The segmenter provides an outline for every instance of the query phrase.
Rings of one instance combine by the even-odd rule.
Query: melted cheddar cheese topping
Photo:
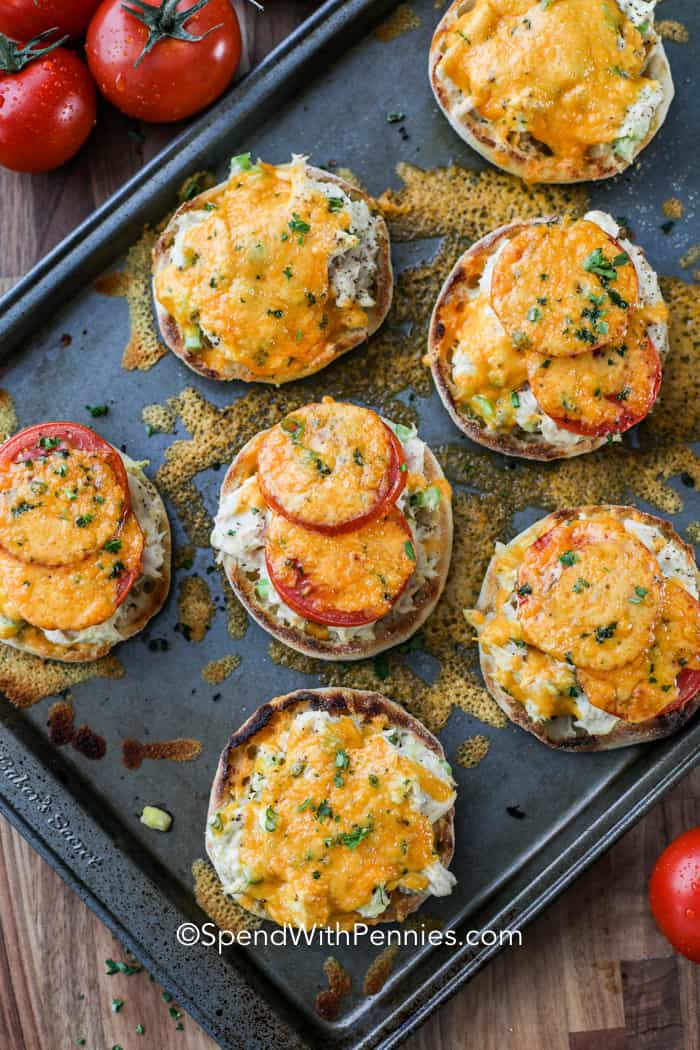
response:
[[[496,553],[492,569],[498,584],[493,611],[472,610],[467,616],[477,632],[481,651],[491,655],[494,675],[499,684],[538,721],[567,716],[582,718],[587,706],[634,724],[656,716],[679,699],[677,676],[684,669],[700,669],[700,604],[683,584],[683,578],[662,573],[660,560],[668,543],[660,532],[649,534],[641,516],[624,507],[624,515],[601,511],[547,528],[548,518]],[[644,543],[635,535],[635,524],[648,533]]]
[[[111,466],[100,452],[65,447],[63,443],[60,447],[47,447],[40,457],[16,459],[0,468],[0,544],[13,557],[24,562],[37,562],[44,565],[68,564],[99,548],[119,531],[125,507],[125,493]]]
[[[326,196],[309,178],[304,160],[285,165],[258,164],[248,170],[234,171],[227,183],[205,194],[206,200],[193,225],[184,225],[177,236],[179,252],[155,276],[155,296],[184,332],[186,348],[194,350],[205,365],[216,368],[231,359],[258,378],[304,371],[313,363],[332,359],[334,344],[349,332],[363,331],[369,322],[366,310],[355,301],[338,303],[328,272],[332,259],[358,245],[360,239],[351,229],[351,217],[343,199]]]
[[[445,814],[456,797],[448,766],[433,754],[430,767],[407,756],[397,744],[406,731],[392,732],[384,715],[363,721],[347,715],[333,718],[318,713],[277,712],[269,724],[255,735],[255,747],[249,747],[236,772],[231,801],[210,822],[210,840],[225,853],[227,832],[238,827],[238,865],[245,873],[245,888],[236,897],[243,906],[259,913],[261,906],[275,922],[308,928],[315,924],[351,927],[367,909],[376,916],[389,904],[388,895],[397,890],[413,893],[426,891],[430,882],[426,870],[438,860],[433,824],[422,808]]]
[[[330,613],[341,625],[345,616],[348,623],[372,623],[389,612],[416,568],[416,555],[410,530],[403,514],[394,507],[377,519],[350,532],[328,535],[304,528],[274,513],[268,528],[266,547],[267,566],[273,583],[290,604],[312,620],[324,622]]]
[[[268,501],[293,520],[313,528],[335,528],[348,526],[369,513],[385,499],[399,470],[391,433],[378,415],[368,409],[326,398],[322,403],[313,403],[288,415],[266,435],[258,454],[259,477]]]
[[[518,146],[536,143],[579,170],[595,147],[616,142],[628,111],[647,86],[656,89],[657,83],[644,76],[648,53],[641,34],[614,0],[554,0],[546,3],[530,0],[479,0],[446,30],[445,50],[438,67],[439,75],[461,91],[477,115],[489,122],[496,142]],[[537,166],[547,166],[547,156],[533,160],[533,180],[537,178]]]
[[[446,303],[440,315],[444,331],[442,347],[451,349],[452,382],[456,398],[490,426],[514,426],[518,398],[511,396],[527,382],[527,363],[525,354],[506,333],[485,296],[478,295],[467,300],[455,295]]]
[[[125,595],[126,581],[130,585],[139,574],[144,543],[144,536],[134,514],[129,514],[116,541],[110,546],[73,563],[51,567],[20,562],[0,549],[0,613],[12,621],[25,621],[44,630],[81,630],[110,619]]]
[[[659,615],[652,645],[613,676],[606,676],[587,669],[579,669],[578,678],[591,703],[627,721],[636,722],[653,717],[672,703],[679,693],[676,684],[677,675],[685,668],[690,671],[700,669],[700,610],[697,602],[677,580],[665,580]]]
[[[519,413],[524,395],[528,395],[535,411],[534,426],[596,436],[622,432],[646,416],[655,400],[661,383],[661,354],[649,337],[650,325],[666,326],[668,311],[659,294],[647,286],[656,279],[639,251],[628,244],[629,253],[595,221],[582,219],[535,223],[508,233],[483,252],[465,256],[460,280],[438,301],[435,354],[441,361],[454,398],[467,413],[491,430],[533,429],[532,412]],[[645,275],[646,286],[642,297],[637,266]],[[633,250],[641,256],[635,263],[631,254]]]
[[[638,303],[638,279],[632,260],[596,223],[582,219],[577,221],[530,224],[509,239],[498,254],[491,282],[491,305],[516,346],[533,350],[551,357],[566,357],[580,354],[598,346],[619,342],[626,334],[630,312]]]
[[[609,670],[628,663],[650,644],[660,600],[661,574],[655,555],[612,517],[601,516],[594,521],[578,521],[554,527],[526,549],[518,574],[519,618],[525,640],[545,652],[578,665],[594,669]],[[630,601],[638,591],[643,593],[643,601]]]

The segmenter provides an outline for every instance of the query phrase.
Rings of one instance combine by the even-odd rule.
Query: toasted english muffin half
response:
[[[266,561],[266,540],[273,513],[258,494],[258,506],[237,509],[243,484],[256,475],[258,448],[267,431],[261,432],[243,446],[232,463],[222,485],[219,508],[211,541],[233,590],[253,619],[272,636],[300,653],[328,660],[356,660],[368,658],[405,641],[415,633],[434,609],[445,585],[451,557],[453,531],[450,487],[433,453],[418,437],[415,429],[387,423],[396,435],[405,456],[408,482],[424,487],[419,491],[431,493],[424,505],[418,505],[413,491],[406,486],[395,505],[405,516],[411,534],[407,541],[417,566],[388,614],[359,626],[334,626],[304,618],[284,601],[272,582]],[[326,539],[319,534],[319,544]]]
[[[391,307],[393,282],[388,228],[367,194],[344,179],[310,165],[298,155],[284,165],[251,164],[250,155],[234,158],[230,178],[180,205],[159,238],[153,250],[153,296],[162,337],[172,351],[194,370],[211,379],[280,384],[311,375],[363,342],[379,328]]]
[[[560,510],[538,521],[506,545],[498,544],[485,576],[476,609],[466,615],[477,631],[481,668],[487,688],[507,716],[550,747],[571,751],[601,751],[652,741],[674,734],[691,720],[700,706],[700,578],[693,552],[667,521],[629,506],[602,505]],[[592,659],[615,661],[615,649],[606,657],[606,648],[619,639],[619,646],[630,645],[638,630],[650,631],[636,657],[617,667],[591,669],[578,665],[571,652],[555,655],[530,644],[529,623],[522,624],[522,605],[533,596],[532,569],[539,571],[543,590],[552,582],[551,605],[536,630],[543,627],[552,642],[546,642],[549,650],[559,643],[558,631],[569,632],[571,640],[595,650]],[[616,610],[623,609],[618,621],[612,621],[603,596],[614,564]],[[608,544],[597,563],[594,549],[584,539],[590,525],[599,530],[598,541]],[[637,582],[648,556],[653,571],[646,587]],[[584,540],[580,545],[562,530],[581,529]],[[591,696],[615,710],[617,714],[591,702]],[[593,629],[588,621],[599,614],[600,623]],[[567,548],[557,555],[557,541]],[[580,600],[581,612],[571,612]],[[535,601],[541,599],[535,583]]]
[[[0,642],[41,658],[65,662],[90,662],[105,656],[115,646],[141,632],[148,622],[161,610],[169,593],[171,578],[171,530],[165,506],[155,486],[143,472],[142,465],[115,449],[121,457],[127,474],[133,512],[144,535],[141,573],[125,599],[110,619],[80,631],[48,631],[23,622],[9,621],[0,616]]]
[[[456,133],[491,164],[531,182],[564,184],[608,178],[627,169],[664,123],[675,90],[664,46],[654,28],[654,3],[647,0],[611,0],[607,5],[595,0],[498,0],[455,0],[438,24],[430,47],[429,77],[436,100]]]
[[[301,928],[401,921],[417,910],[430,895],[449,895],[456,881],[448,869],[454,850],[454,818],[455,784],[441,744],[413,715],[379,693],[340,688],[299,690],[264,703],[231,737],[220,758],[210,796],[206,833],[206,850],[227,894],[256,916]],[[281,878],[279,856],[290,859]]]
[[[516,222],[498,228],[474,243],[457,261],[441,289],[430,321],[427,358],[439,395],[456,426],[476,442],[503,454],[544,461],[582,455],[620,438],[621,433],[644,418],[653,407],[661,382],[661,366],[669,348],[667,312],[656,275],[641,248],[622,235],[624,230],[608,213],[592,210],[575,222],[551,216]],[[574,243],[570,265],[565,259],[560,272],[571,275],[579,271],[584,315],[577,330],[584,353],[562,358],[549,357],[528,344],[528,332],[549,310],[546,278],[532,293],[532,307],[523,319],[522,331],[508,333],[492,305],[494,273],[498,274],[499,260],[527,231],[575,231],[584,229],[586,248],[577,252]],[[607,402],[615,406],[613,417],[601,425],[599,434],[586,432],[579,419],[562,407],[561,416],[553,419],[537,400],[531,385],[547,377],[547,408],[559,388],[564,396],[568,386],[595,412]],[[606,311],[617,311],[612,298],[618,278],[606,280],[605,273],[621,274],[626,270],[637,289],[637,304],[623,302],[629,313],[628,332],[612,347],[591,345],[607,337],[592,334],[596,326],[607,326]],[[563,375],[561,389],[556,384],[566,362],[575,362],[582,375]],[[619,384],[619,393],[609,397],[599,384]],[[600,230],[600,247],[588,252]],[[622,267],[611,263],[624,257],[628,260]],[[639,397],[627,399],[639,387]],[[596,376],[601,367],[608,375]]]

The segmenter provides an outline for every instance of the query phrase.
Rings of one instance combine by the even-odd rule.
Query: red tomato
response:
[[[649,885],[649,894],[651,909],[659,929],[678,952],[695,962],[700,962],[700,827],[695,827],[682,834],[671,843],[661,855],[653,870]]]
[[[3,0],[0,4],[0,32],[15,40],[29,40],[50,29],[54,28],[59,31],[58,35],[80,36],[85,30],[101,0]]]
[[[686,703],[694,698],[700,691],[700,670],[686,669],[681,670],[676,679],[676,685],[679,691],[679,695],[676,700],[667,706],[660,714],[668,714],[675,710],[682,708]]]
[[[62,47],[41,48],[37,39],[22,48],[0,36],[0,165],[16,171],[29,172],[44,172],[60,166],[73,156],[88,137],[96,121],[96,92],[87,68],[76,54]]]
[[[103,438],[93,430],[81,424],[65,421],[38,424],[19,431],[6,440],[0,447],[0,474],[4,466],[17,460],[36,459],[47,454],[50,449],[66,446],[78,450],[101,453],[113,471],[124,494],[124,517],[128,513],[131,507],[128,479],[122,458],[118,452]]]
[[[240,59],[241,39],[238,21],[229,0],[103,0],[89,27],[86,44],[88,63],[100,90],[115,106],[131,117],[154,122],[171,122],[187,117],[207,106],[221,95],[232,79]]]

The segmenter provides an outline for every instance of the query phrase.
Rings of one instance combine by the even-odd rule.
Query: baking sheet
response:
[[[108,739],[109,755],[97,764],[46,744],[46,703],[20,714],[3,703],[0,719],[0,808],[224,1047],[393,1046],[493,953],[493,949],[405,949],[381,995],[368,1001],[359,994],[364,973],[378,950],[368,945],[336,953],[354,976],[355,993],[334,1023],[324,1022],[313,1011],[328,947],[231,949],[220,960],[210,949],[182,949],[174,938],[179,922],[200,916],[191,896],[191,863],[203,853],[203,827],[211,778],[226,737],[261,701],[313,681],[270,662],[267,636],[252,624],[242,642],[230,642],[222,613],[197,647],[175,631],[177,581],[165,610],[145,633],[117,650],[127,672],[123,680],[96,680],[74,687],[79,720],[86,720]],[[412,4],[421,26],[384,44],[366,31],[392,3],[351,0],[328,3],[246,82],[183,135],[12,291],[2,303],[2,384],[14,397],[22,427],[57,415],[86,422],[85,404],[110,403],[110,414],[94,422],[96,429],[135,458],[150,458],[152,475],[172,437],[146,437],[140,410],[193,384],[212,403],[224,407],[245,388],[201,380],[170,355],[149,372],[126,373],[118,363],[129,331],[125,302],[97,295],[90,279],[119,263],[119,253],[172,206],[176,189],[187,174],[204,167],[224,172],[229,156],[249,149],[276,163],[295,151],[351,167],[373,193],[400,183],[393,171],[400,160],[431,168],[453,161],[475,169],[485,166],[438,114],[426,78],[427,46],[440,13],[431,0]],[[489,759],[476,771],[453,766],[460,787],[453,868],[460,883],[450,898],[430,901],[429,912],[453,928],[521,926],[698,759],[700,723],[669,742],[607,754],[578,756],[553,753],[513,726],[497,731],[456,710],[440,736],[449,758],[464,738],[478,731],[491,739]],[[698,237],[696,165],[690,145],[700,134],[700,113],[694,99],[693,46],[668,44],[678,95],[665,126],[633,172],[590,189],[593,205],[630,219],[658,272],[683,276],[677,259]],[[205,753],[192,764],[147,763],[130,774],[120,764],[120,742],[126,735],[156,740],[178,736],[202,739]],[[435,446],[455,439],[456,433],[435,394],[419,403],[422,437]],[[137,822],[143,804],[160,802],[177,815],[173,833],[158,837]],[[243,656],[240,668],[221,686],[206,686],[199,671],[207,661],[237,651]],[[682,19],[694,41],[700,32],[700,12],[691,0],[665,0],[659,17]],[[683,197],[686,217],[668,237],[659,232],[662,201],[671,196]],[[210,469],[196,479],[210,512],[214,510],[222,473]],[[433,256],[435,244],[396,246],[397,266]],[[700,499],[684,489],[685,511],[673,519],[678,528],[700,517]],[[193,568],[219,593],[218,576],[205,576],[213,554],[198,549]],[[387,125],[386,113],[405,112],[406,138]],[[176,546],[187,541],[170,507]],[[528,819],[513,820],[505,810],[517,803]],[[164,637],[169,650],[151,652],[148,642]]]

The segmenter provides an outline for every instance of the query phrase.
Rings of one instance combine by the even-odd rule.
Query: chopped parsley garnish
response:
[[[533,306],[528,310],[527,315],[527,320],[533,323],[538,321],[542,316],[541,311],[537,306]]]
[[[293,274],[292,268],[288,265],[282,271],[285,277],[289,280],[292,278]]]
[[[113,1013],[118,1013],[124,1005],[124,1000],[117,998],[113,998],[111,1004],[111,1009]]]
[[[117,560],[114,564],[112,569],[108,575],[108,579],[114,579],[118,577],[125,571],[126,567],[123,562]]]
[[[25,500],[23,500],[14,506],[11,511],[12,517],[17,517],[42,505],[41,503],[32,504]]]
[[[39,445],[42,449],[49,450],[54,449],[60,444],[60,439],[46,436],[42,436],[39,441]]]
[[[368,780],[371,786],[376,788],[379,783],[379,778],[374,774],[368,774]]]
[[[603,644],[607,640],[613,637],[617,628],[617,621],[604,626],[600,626],[596,628],[595,633],[596,642],[599,644]]]
[[[80,516],[75,519],[76,526],[80,528],[84,528],[92,522],[95,516],[91,514],[86,514]]]
[[[104,545],[103,549],[112,553],[116,553],[121,549],[122,545],[122,541],[116,538],[107,541]]]
[[[615,260],[611,261],[606,258],[603,252],[602,248],[595,248],[583,261],[583,269],[600,277],[603,282],[616,280],[617,276],[615,266],[620,264],[616,264]],[[627,261],[627,256],[625,255],[623,261]]]
[[[573,550],[568,550],[559,556],[559,561],[563,564],[567,566],[571,566],[580,560]]]
[[[638,605],[642,604],[649,590],[641,586],[635,586],[634,591],[635,591],[634,595],[630,597],[629,601],[633,604]]]
[[[312,877],[316,880],[320,879],[321,874],[319,870],[314,870],[312,874]]]
[[[382,681],[386,680],[389,674],[389,666],[386,654],[380,654],[374,657],[373,666],[374,672],[377,678]]]
[[[133,965],[120,961],[116,961],[110,958],[105,960],[105,971],[106,975],[112,975],[119,973],[127,976],[139,973],[142,968],[138,965]]]
[[[627,310],[629,306],[628,302],[622,298],[616,290],[612,288],[608,288],[607,293],[612,303],[621,309]]]
[[[278,319],[282,318],[284,313],[282,309],[267,309],[267,315]]]
[[[344,787],[344,779],[340,771],[336,771],[334,775],[334,783],[336,787]]]
[[[416,562],[416,556],[414,547],[411,541],[407,540],[404,544],[404,550],[407,557],[412,561]]]
[[[328,803],[327,800],[323,799],[316,809],[316,820],[323,821],[327,816],[329,819],[333,817],[332,809]]]
[[[336,768],[343,770],[347,770],[349,766],[349,757],[346,751],[340,748],[336,753],[335,764]]]
[[[532,594],[532,586],[528,583],[526,583],[516,589],[519,596],[523,597]]]
[[[345,203],[342,198],[330,197],[328,200],[328,210],[331,212],[336,212],[343,209]]]
[[[526,333],[519,331],[515,331],[511,333],[512,342],[517,349],[527,349],[530,345],[530,340]]]
[[[292,212],[292,220],[288,221],[288,226],[291,231],[299,234],[298,243],[303,245],[306,233],[309,233],[311,228],[309,224],[301,218],[297,212]]]
[[[265,811],[264,825],[266,831],[273,832],[276,830],[278,823],[278,815],[272,806],[268,806]]]
[[[303,812],[312,805],[312,798],[306,798],[297,808],[297,812]]]
[[[582,593],[583,590],[591,587],[590,582],[583,578],[579,577],[574,585],[572,589],[574,593]]]
[[[340,834],[339,839],[340,843],[354,850],[364,838],[365,838],[372,832],[373,828],[372,823],[364,826],[358,825],[354,825],[352,832]]]
[[[353,453],[353,459],[356,465],[360,466],[360,467],[364,466],[364,460],[362,454],[360,450],[356,448]]]
[[[106,415],[108,412],[108,405],[99,405],[95,406],[87,405],[85,407],[89,413],[92,418],[97,418]]]
[[[520,408],[520,400],[518,392],[513,391],[511,394],[511,402],[514,408]]]

